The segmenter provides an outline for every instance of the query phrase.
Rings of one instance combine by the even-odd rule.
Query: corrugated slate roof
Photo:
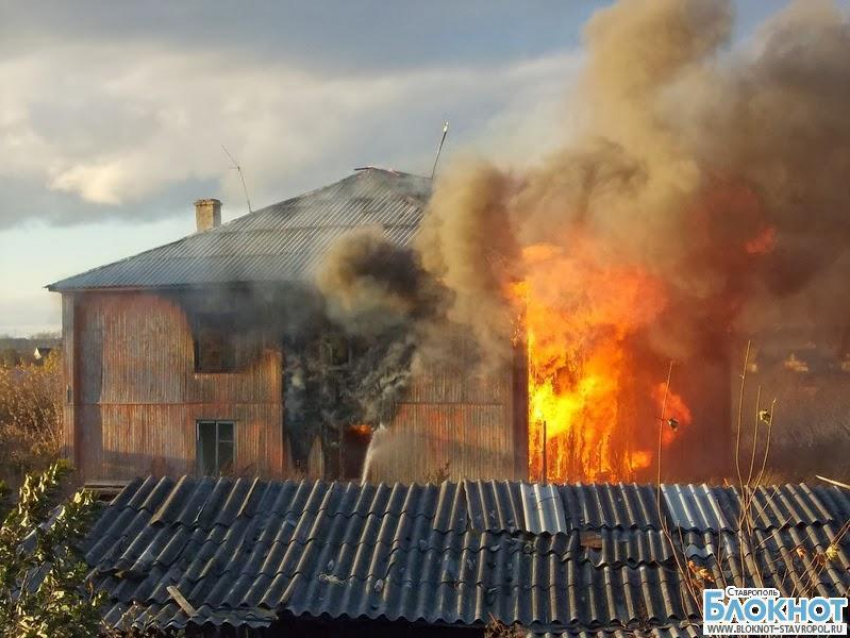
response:
[[[649,485],[621,484],[579,484],[558,486],[562,496],[568,522],[577,529],[619,528],[626,529],[661,529],[661,525],[655,487]]]
[[[766,530],[794,525],[824,524],[850,520],[850,500],[836,487],[818,487],[816,492],[805,484],[794,485],[760,486],[749,491],[744,499],[751,526],[755,529]],[[732,487],[712,487],[704,485],[664,485],[662,489],[666,508],[674,526],[684,530],[710,530],[714,532],[733,531],[737,528],[741,513],[742,496],[737,489]]]
[[[686,581],[676,568],[676,555],[708,571],[716,586],[738,577],[755,586],[779,586],[784,591],[816,591],[826,595],[844,594],[850,586],[850,549],[843,511],[846,492],[808,488],[804,485],[767,488],[753,500],[774,497],[781,506],[764,506],[751,536],[741,536],[719,503],[738,503],[735,490],[702,486],[662,486],[663,500],[659,511],[655,487],[631,485],[540,485],[491,481],[419,486],[185,478],[177,480],[135,480],[104,511],[90,533],[85,552],[96,583],[109,593],[108,621],[174,627],[193,625],[263,627],[280,614],[337,619],[367,619],[481,626],[493,618],[539,633],[574,635],[627,630],[667,636],[690,635],[700,609],[686,594]],[[173,600],[167,588],[174,585],[199,613],[191,619]],[[672,548],[664,527],[677,531]]]
[[[185,286],[220,284],[303,281],[312,275],[319,259],[336,239],[356,228],[373,227],[389,240],[400,245],[408,245],[415,234],[431,192],[430,179],[405,173],[370,168],[358,171],[341,181],[254,212],[223,225],[51,284],[48,289],[58,291],[83,289]]]

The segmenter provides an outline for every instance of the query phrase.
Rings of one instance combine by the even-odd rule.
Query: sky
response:
[[[223,221],[248,213],[242,187],[223,146],[242,166],[254,210],[345,177],[356,167],[372,165],[428,175],[445,119],[451,124],[442,166],[461,153],[483,155],[498,163],[522,165],[555,148],[571,131],[570,95],[582,66],[582,25],[605,2],[554,0],[519,1],[487,0],[253,2],[157,1],[139,3],[81,0],[72,3],[0,1],[0,334],[20,336],[60,328],[60,298],[44,289],[48,283],[180,238],[194,231],[194,200],[213,196],[223,201]],[[786,3],[776,0],[737,0],[737,39]]]

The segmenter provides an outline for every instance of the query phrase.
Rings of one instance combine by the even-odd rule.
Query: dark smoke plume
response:
[[[433,281],[423,268],[413,250],[398,246],[387,240],[375,229],[363,229],[349,234],[335,243],[325,256],[317,276],[317,287],[326,300],[328,317],[332,320],[343,325],[349,333],[366,337],[378,337],[391,332],[413,329],[417,322],[435,313],[438,299]]]
[[[377,424],[389,421],[395,403],[407,386],[417,356],[427,349],[428,334],[441,308],[441,288],[433,277],[422,268],[419,257],[412,249],[396,245],[384,238],[377,229],[362,229],[341,238],[326,254],[317,275],[316,284],[325,301],[327,317],[335,328],[350,337],[355,346],[348,370],[339,380],[340,404],[346,406],[345,414],[337,415],[343,422]]]

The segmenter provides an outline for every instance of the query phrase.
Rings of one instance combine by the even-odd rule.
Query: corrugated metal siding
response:
[[[452,478],[501,478],[514,476],[514,462],[510,423],[505,414],[505,407],[468,404],[417,404],[403,403],[398,408],[393,420],[375,453],[370,468],[370,479],[376,481],[401,480],[408,482],[434,480],[436,470],[447,469]]]
[[[509,366],[495,372],[469,374],[476,366],[471,342],[455,336],[451,337],[457,357],[453,362],[435,363],[416,371],[405,394],[373,455],[370,467],[370,479],[379,482],[421,482],[435,479],[435,471],[446,468],[451,479],[525,479],[525,472],[517,474],[516,452],[513,416],[513,369]]]
[[[76,320],[78,327],[77,356],[80,380],[75,394],[81,398],[75,408],[80,446],[78,464],[86,479],[128,479],[140,475],[184,474],[196,472],[196,421],[200,419],[231,419],[236,421],[236,471],[280,478],[284,469],[282,383],[282,357],[280,351],[267,350],[246,370],[232,373],[208,374],[195,373],[192,334],[183,310],[170,300],[151,294],[97,293],[85,295],[78,303]]]
[[[279,476],[285,454],[270,427],[282,422],[280,352],[271,352],[249,370],[236,374],[199,375],[194,373],[191,334],[181,310],[161,297],[103,292],[86,293],[77,343],[82,361],[79,408],[68,409],[68,420],[81,424],[83,457],[78,464],[88,479],[119,479],[143,472],[193,472],[195,418],[239,418],[237,449],[239,467],[268,476]],[[316,263],[336,239],[355,228],[375,226],[390,241],[407,246],[414,237],[431,191],[430,179],[371,168],[326,187],[248,215],[223,226],[59,282],[51,288],[64,291],[132,287],[152,288],[220,283],[304,281],[312,276]],[[387,452],[376,454],[372,474],[377,481],[421,481],[447,465],[453,477],[525,478],[525,433],[515,415],[512,373],[469,375],[470,365],[437,367],[416,376],[387,433]],[[413,457],[395,452],[415,445],[422,453]]]
[[[77,326],[75,318],[75,294],[62,295],[63,351],[63,378],[65,382],[63,408],[63,431],[64,443],[63,456],[75,465],[79,465],[75,455],[79,453],[79,446],[78,441],[79,431],[75,428],[77,405],[77,378],[76,371],[78,363],[76,355],[77,331]]]
[[[223,283],[300,281],[311,277],[316,265],[333,241],[354,228],[375,227],[389,240],[402,245],[408,245],[415,234],[430,194],[430,180],[426,178],[376,169],[361,171],[334,184],[252,213],[213,230],[192,235],[172,243],[55,283],[49,288],[60,291],[91,288],[180,286]]]
[[[677,571],[671,547],[654,520],[625,522],[650,493],[637,486],[560,486],[560,493],[585,504],[583,520],[567,532],[534,534],[521,528],[537,524],[538,515],[527,517],[533,503],[550,503],[544,519],[558,511],[557,499],[537,497],[549,488],[505,483],[448,483],[437,486],[375,485],[181,479],[135,481],[105,510],[89,535],[86,558],[95,569],[97,582],[108,591],[111,609],[125,609],[134,602],[164,625],[183,626],[189,620],[173,606],[165,587],[173,584],[205,617],[238,624],[280,612],[314,617],[383,619],[483,626],[492,617],[508,624],[519,623],[533,632],[565,636],[629,630],[661,636],[693,635],[691,623],[699,624],[699,612]],[[756,586],[775,586],[791,594],[845,595],[850,583],[848,539],[834,523],[801,523],[755,531],[753,537],[708,529],[685,533],[675,551],[711,573],[711,586],[720,586],[734,579]],[[781,490],[792,498],[804,491],[790,486]],[[695,489],[665,489],[667,493],[700,493]],[[564,508],[561,527],[568,528],[569,507]],[[824,563],[827,547],[836,553]],[[499,530],[500,520],[511,527]]]

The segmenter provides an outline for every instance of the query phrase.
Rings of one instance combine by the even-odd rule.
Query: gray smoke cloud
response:
[[[423,268],[447,289],[445,319],[455,324],[469,327],[480,348],[480,353],[485,363],[505,361],[510,351],[510,341],[505,338],[510,332],[514,320],[509,307],[504,300],[505,288],[514,278],[518,252],[513,225],[507,206],[511,180],[488,163],[458,165],[447,172],[447,176],[439,182],[421,227],[416,246]]]

